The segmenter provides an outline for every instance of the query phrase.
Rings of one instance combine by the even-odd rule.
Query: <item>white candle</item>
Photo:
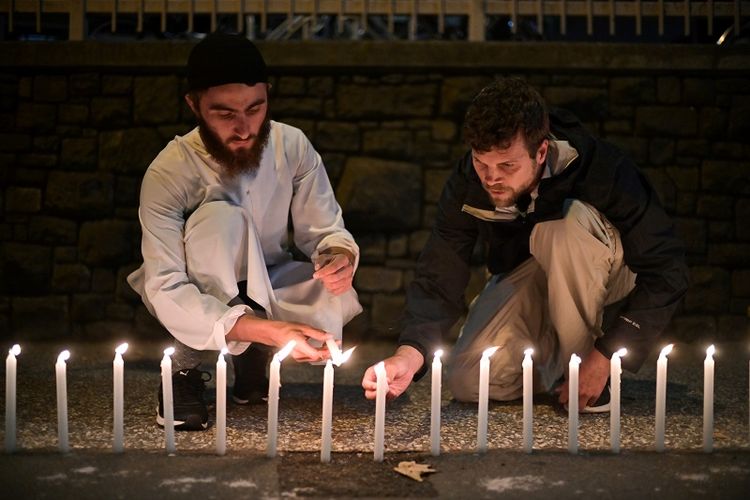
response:
[[[276,457],[277,445],[278,413],[278,405],[280,385],[280,366],[281,362],[293,349],[296,344],[296,341],[290,341],[286,346],[275,354],[270,364],[269,371],[268,413],[267,434],[267,457]]]
[[[480,362],[479,395],[478,396],[478,414],[477,437],[477,446],[478,452],[482,453],[487,451],[487,435],[488,413],[489,383],[490,357],[500,348],[496,346],[486,349],[483,353]]]
[[[224,455],[226,452],[226,392],[227,364],[224,357],[228,352],[227,348],[222,348],[217,358],[216,369],[216,451],[217,455]]]
[[[128,344],[124,343],[117,347],[113,364],[113,451],[120,454],[124,449],[124,405],[123,401],[124,395],[124,362],[122,356],[128,349]]]
[[[20,354],[21,350],[20,345],[16,344],[12,346],[6,359],[6,402],[5,425],[5,451],[8,453],[14,453],[16,446],[16,384],[17,362],[16,356]]]
[[[574,454],[578,453],[578,402],[579,366],[581,362],[581,358],[573,353],[569,363],[568,392],[568,413],[569,418],[568,441],[568,447],[569,453]]]
[[[707,348],[706,355],[704,362],[704,395],[703,418],[703,446],[704,452],[713,452],[713,446],[714,412],[714,364],[713,354],[715,353],[715,346],[712,345]]]
[[[331,442],[332,420],[332,407],[334,380],[334,371],[332,361],[329,359],[326,363],[324,373],[322,411],[321,457],[321,462],[325,463],[329,463],[331,459]]]
[[[434,357],[431,369],[431,426],[430,431],[431,453],[434,456],[440,456],[440,437],[441,415],[442,368],[441,357],[444,351],[440,349],[434,353]]]
[[[162,394],[165,437],[165,445],[167,453],[172,454],[176,452],[175,442],[174,427],[173,387],[172,382],[172,364],[170,356],[175,352],[174,347],[170,347],[164,350],[164,355],[161,362]]]
[[[621,357],[627,354],[627,349],[621,348],[612,355],[610,366],[610,436],[611,448],[613,453],[619,453],[620,449],[620,428],[621,410],[620,406],[621,392]]]
[[[385,416],[386,398],[388,387],[387,376],[384,364],[381,360],[375,367],[375,371],[377,380],[376,397],[375,431],[374,442],[374,460],[382,463],[384,455],[384,436]]]
[[[332,435],[332,409],[334,382],[334,365],[339,366],[348,360],[355,348],[351,348],[345,352],[341,353],[339,349],[336,355],[332,349],[332,359],[327,360],[324,373],[322,412],[321,451],[321,463],[329,463],[331,459]]]
[[[57,404],[58,428],[58,436],[59,450],[64,453],[69,452],[68,431],[67,398],[66,365],[66,361],[70,356],[70,352],[64,349],[59,355],[55,366],[56,374]]]
[[[524,358],[522,363],[523,375],[523,448],[526,453],[531,453],[533,448],[533,361],[532,359],[533,349],[529,348],[524,351]]]
[[[670,344],[663,348],[657,361],[656,401],[655,406],[655,447],[656,451],[660,452],[664,451],[665,429],[666,399],[667,365],[667,356],[673,348],[673,344]]]

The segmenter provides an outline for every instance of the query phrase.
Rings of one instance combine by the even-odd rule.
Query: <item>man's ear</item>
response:
[[[536,162],[540,165],[545,163],[548,151],[549,143],[549,139],[544,139],[542,143],[538,149],[536,155]]]
[[[192,94],[188,93],[189,94],[185,94],[185,101],[196,116],[199,115],[198,108],[198,102],[194,100]]]

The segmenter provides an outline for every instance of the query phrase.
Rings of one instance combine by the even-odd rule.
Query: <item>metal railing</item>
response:
[[[323,20],[332,21],[339,35],[371,29],[374,24],[380,23],[384,37],[395,34],[395,22],[407,22],[407,38],[414,41],[418,36],[418,19],[432,17],[438,37],[446,34],[446,19],[458,16],[466,19],[466,38],[471,41],[483,41],[486,35],[487,20],[493,16],[506,16],[511,33],[515,33],[521,19],[532,19],[540,35],[544,33],[546,19],[553,18],[561,35],[567,35],[571,18],[585,19],[587,35],[593,34],[595,19],[607,19],[609,36],[616,36],[616,20],[627,19],[634,21],[636,36],[642,36],[644,20],[656,20],[659,36],[664,34],[666,19],[682,19],[684,36],[689,36],[693,19],[705,19],[708,35],[712,35],[716,18],[732,19],[731,26],[737,34],[750,6],[750,1],[633,0],[0,0],[0,14],[7,16],[7,29],[11,34],[16,28],[15,16],[20,13],[35,16],[35,30],[42,34],[44,14],[67,14],[68,24],[67,37],[71,40],[83,40],[88,37],[86,20],[88,15],[109,16],[111,33],[118,32],[118,16],[135,16],[137,33],[143,32],[145,17],[154,15],[160,18],[161,31],[166,33],[168,16],[186,16],[186,32],[193,32],[196,15],[210,16],[210,30],[216,30],[219,16],[236,15],[236,31],[269,38],[289,38],[293,33],[304,39],[314,38]],[[269,17],[276,15],[286,18],[274,27],[269,25]]]

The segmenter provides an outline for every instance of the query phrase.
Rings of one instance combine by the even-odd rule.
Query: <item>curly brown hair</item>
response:
[[[507,149],[517,134],[521,133],[530,156],[534,157],[538,149],[549,133],[549,121],[547,107],[541,95],[525,81],[519,78],[503,78],[494,81],[479,92],[468,107],[463,126],[464,138],[473,150],[480,152],[486,152],[496,148]]]

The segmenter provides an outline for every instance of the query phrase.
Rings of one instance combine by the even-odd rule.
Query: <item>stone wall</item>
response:
[[[415,259],[427,237],[443,182],[456,159],[465,151],[460,139],[461,117],[470,98],[495,75],[515,74],[530,79],[551,104],[571,108],[590,128],[631,153],[654,184],[687,244],[693,284],[673,328],[684,338],[715,336],[745,339],[750,292],[750,182],[750,57],[747,50],[709,47],[442,43],[406,44],[330,42],[262,44],[274,75],[271,106],[274,117],[304,130],[323,157],[350,226],[362,248],[361,266],[355,280],[367,312],[357,320],[358,330],[393,337],[393,323],[403,303],[405,286],[412,279]],[[152,334],[157,326],[123,278],[139,264],[138,190],[143,171],[168,140],[193,128],[192,118],[182,99],[184,84],[182,66],[189,44],[87,44],[0,44],[0,161],[2,168],[0,239],[0,329],[4,338],[116,338]],[[479,259],[470,290],[481,287],[482,273]]]

